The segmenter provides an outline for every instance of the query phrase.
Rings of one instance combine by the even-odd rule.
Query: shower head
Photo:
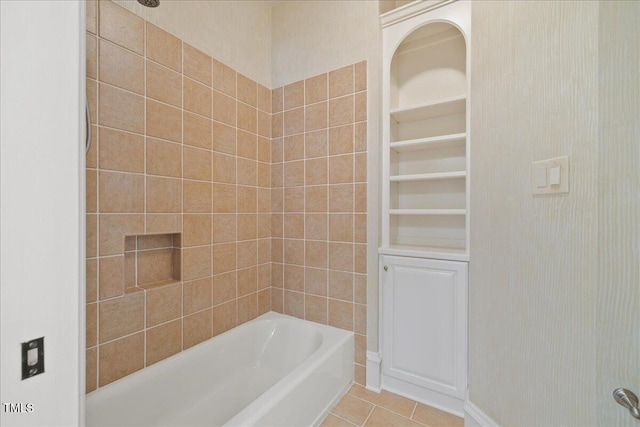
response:
[[[159,6],[160,0],[137,0],[138,2],[144,6],[154,8]]]

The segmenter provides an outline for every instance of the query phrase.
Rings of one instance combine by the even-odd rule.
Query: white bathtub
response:
[[[353,381],[353,333],[271,312],[256,319],[86,395],[86,423],[87,427],[110,426],[309,426],[318,424],[328,409],[346,390]]]

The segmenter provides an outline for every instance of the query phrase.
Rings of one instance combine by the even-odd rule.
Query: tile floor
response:
[[[385,426],[402,427],[406,426],[423,427],[463,427],[463,419],[453,415],[401,396],[396,395],[387,391],[382,391],[380,394],[367,390],[362,385],[354,384],[342,398],[333,408],[322,423],[320,427],[342,427],[363,426],[370,427]]]

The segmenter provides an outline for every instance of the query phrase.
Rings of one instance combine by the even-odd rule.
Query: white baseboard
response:
[[[467,400],[464,405],[464,423],[465,427],[501,427],[497,423],[475,405],[471,401]]]
[[[366,388],[369,390],[374,391],[378,393],[381,391],[381,354],[377,352],[367,351],[366,354]]]
[[[460,398],[449,395],[424,387],[383,374],[382,377],[382,388],[396,394],[416,401],[452,414],[461,417],[464,415],[463,407],[465,402],[464,398]]]

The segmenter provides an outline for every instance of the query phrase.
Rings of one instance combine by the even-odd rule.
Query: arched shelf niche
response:
[[[424,14],[426,19],[416,16],[398,23],[399,30],[395,29],[385,41],[385,84],[383,100],[383,236],[382,253],[468,261],[468,173],[469,169],[468,118],[468,43],[462,25],[440,10],[451,8],[447,6]]]

